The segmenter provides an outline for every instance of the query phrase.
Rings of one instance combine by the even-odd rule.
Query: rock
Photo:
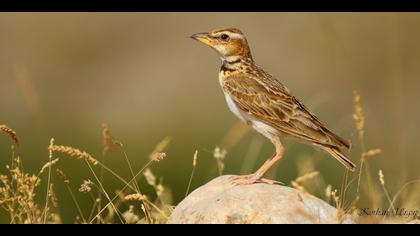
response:
[[[420,220],[416,219],[414,220],[413,220],[407,223],[408,224],[420,224]]]
[[[171,224],[182,224],[195,223],[202,224],[213,223],[217,224],[232,223],[273,223],[277,224],[296,223],[355,223],[349,216],[341,217],[343,220],[338,219],[337,209],[331,206],[327,203],[311,195],[299,191],[293,188],[279,185],[257,184],[242,186],[232,186],[229,181],[230,176],[221,176],[213,180],[197,189],[184,199],[174,210],[168,222]]]

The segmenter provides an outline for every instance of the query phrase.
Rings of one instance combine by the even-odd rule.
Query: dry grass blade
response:
[[[9,135],[12,140],[14,141],[17,146],[19,146],[19,140],[16,132],[12,129],[5,125],[0,125],[0,131],[1,131]]]

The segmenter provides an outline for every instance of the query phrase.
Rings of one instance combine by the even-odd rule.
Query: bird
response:
[[[238,175],[231,178],[233,185],[248,185],[256,183],[276,184],[280,182],[264,178],[264,174],[276,163],[284,157],[285,151],[282,141],[287,139],[311,145],[328,153],[351,171],[355,171],[356,165],[343,153],[342,149],[350,149],[350,143],[332,132],[299,100],[277,79],[265,71],[254,62],[248,42],[244,34],[238,28],[223,28],[207,32],[194,34],[190,37],[212,48],[220,55],[221,65],[219,72],[219,81],[229,109],[241,120],[271,141],[275,148],[275,153],[269,158],[264,163],[256,172],[248,175]]]

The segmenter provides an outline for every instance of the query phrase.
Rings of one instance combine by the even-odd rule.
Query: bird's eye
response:
[[[220,38],[223,40],[226,40],[230,37],[226,34],[222,34]]]

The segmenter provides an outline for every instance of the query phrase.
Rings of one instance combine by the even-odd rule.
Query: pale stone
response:
[[[232,176],[220,176],[194,191],[181,202],[174,210],[168,222],[172,224],[195,223],[201,224],[214,223],[218,224],[229,223],[277,223],[281,224],[294,223],[355,223],[348,215],[344,217],[340,220],[337,213],[337,209],[322,200],[293,188],[279,185],[257,184],[241,186],[231,186],[229,179]]]

